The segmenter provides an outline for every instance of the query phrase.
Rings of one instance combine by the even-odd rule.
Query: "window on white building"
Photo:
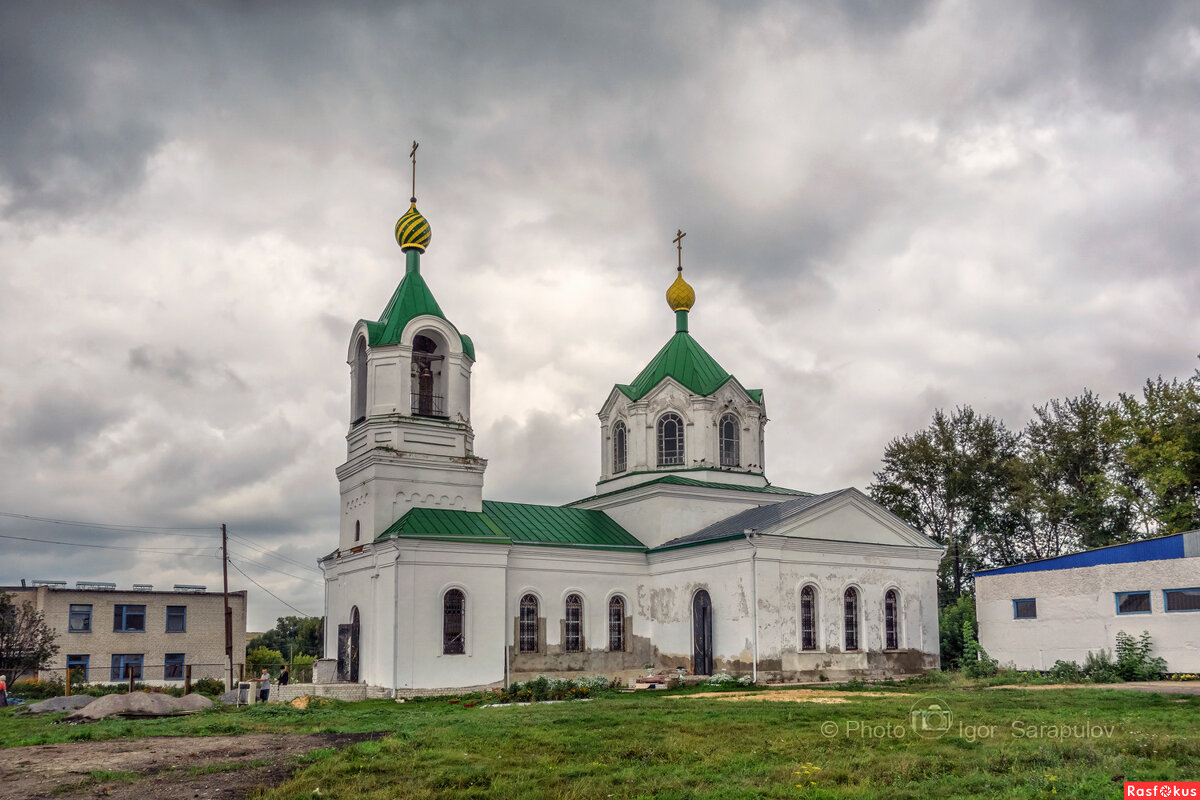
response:
[[[565,605],[564,648],[566,652],[582,652],[582,598],[577,594],[570,594],[566,599]]]
[[[171,633],[181,633],[186,632],[187,606],[166,606],[166,632]]]
[[[899,607],[898,592],[894,589],[889,589],[885,595],[885,649],[894,650],[899,648]]]
[[[719,433],[719,458],[721,467],[740,467],[740,432],[737,418],[732,414],[725,414],[721,418],[718,425]]]
[[[612,440],[613,442],[613,472],[617,473],[625,471],[627,464],[627,430],[624,422],[618,421],[613,428]]]
[[[1036,598],[1027,598],[1023,599],[1013,599],[1014,619],[1036,619],[1037,615]]]
[[[804,586],[801,592],[801,650],[817,650],[816,629],[816,592],[812,586]]]
[[[444,595],[443,622],[443,654],[465,654],[465,597],[462,591],[457,589],[451,589]]]
[[[625,651],[625,600],[619,596],[615,596],[609,600],[609,650],[615,652]]]
[[[1164,605],[1167,612],[1188,611],[1200,611],[1200,588],[1164,590]]]
[[[850,588],[845,591],[844,598],[844,619],[845,647],[846,651],[855,651],[859,649],[859,627],[858,612],[859,602],[858,593],[855,588]]]
[[[110,680],[115,681],[127,680],[130,676],[139,681],[142,677],[143,654],[113,654],[111,658],[111,665]]]
[[[87,654],[69,654],[67,657],[67,669],[71,674],[72,680],[80,680],[85,683],[89,680],[88,675],[88,671],[90,656]]]
[[[1117,614],[1129,614],[1152,613],[1150,594],[1147,590],[1141,592],[1119,592],[1115,594]]]
[[[538,649],[538,599],[532,594],[526,594],[521,598],[519,613],[519,653],[535,653]]]
[[[684,463],[684,431],[683,420],[677,413],[666,413],[657,422],[657,460],[658,466],[680,465]]]
[[[181,653],[167,653],[164,657],[164,680],[183,680],[184,676],[185,658],[185,654]]]
[[[134,605],[116,604],[114,608],[114,632],[145,632],[145,605]]]

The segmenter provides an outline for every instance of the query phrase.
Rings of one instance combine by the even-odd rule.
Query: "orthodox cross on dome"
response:
[[[419,146],[418,142],[414,139],[410,153],[410,157],[412,164],[412,191],[411,202],[416,203],[415,190],[415,155]]]
[[[682,270],[682,240],[687,234],[680,229],[678,229],[677,234],[673,242],[677,245],[678,257],[677,268],[680,273]]]

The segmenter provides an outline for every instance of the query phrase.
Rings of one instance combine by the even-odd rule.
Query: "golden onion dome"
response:
[[[695,291],[682,277],[682,270],[679,269],[676,279],[667,290],[666,299],[671,310],[675,312],[682,311],[689,311],[695,303]]]
[[[424,252],[430,243],[431,237],[431,230],[428,220],[417,210],[414,199],[408,211],[397,221],[395,228],[396,239],[402,250],[407,251],[411,249]]]

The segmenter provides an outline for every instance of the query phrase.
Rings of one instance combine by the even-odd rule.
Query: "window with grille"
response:
[[[609,650],[616,652],[625,651],[625,601],[621,596],[615,596],[609,600]]]
[[[740,467],[740,434],[738,420],[733,414],[726,414],[720,418],[719,427],[719,443],[720,467]]]
[[[566,598],[565,606],[564,649],[568,652],[582,652],[582,601],[580,595],[572,594]]]
[[[166,606],[166,632],[171,633],[186,632],[186,606]]]
[[[114,608],[114,632],[145,632],[145,605],[132,605],[116,604]]]
[[[859,650],[859,628],[858,611],[859,601],[857,589],[851,588],[844,593],[844,617],[845,649],[849,651]]]
[[[1028,598],[1024,599],[1013,599],[1014,619],[1036,619],[1037,615],[1036,598]]]
[[[521,598],[519,613],[519,653],[534,653],[538,651],[538,600],[533,594],[526,594]]]
[[[679,465],[684,463],[684,430],[682,418],[678,414],[672,413],[667,413],[660,418],[657,424],[657,448],[658,458],[657,462],[659,466]]]
[[[1164,604],[1166,612],[1191,611],[1200,611],[1200,588],[1191,588],[1187,589],[1167,590],[1164,593]]]
[[[612,438],[613,442],[613,472],[616,473],[625,471],[627,462],[626,448],[627,440],[627,429],[623,422],[618,421],[614,426]]]
[[[885,595],[885,649],[899,649],[898,622],[898,593],[892,588]]]
[[[91,632],[91,619],[93,606],[90,604],[70,604],[68,632]]]
[[[455,589],[451,589],[444,595],[443,612],[443,654],[465,654],[465,597],[462,591]]]
[[[164,680],[183,680],[184,676],[185,654],[181,653],[167,653],[164,657]]]
[[[816,592],[812,586],[805,586],[801,592],[801,644],[802,650],[816,650]]]
[[[1150,593],[1146,591],[1144,592],[1126,592],[1116,593],[1117,614],[1128,614],[1151,613],[1151,606]]]

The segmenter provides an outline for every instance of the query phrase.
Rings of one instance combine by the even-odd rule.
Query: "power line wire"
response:
[[[245,545],[253,548],[268,556],[279,559],[318,574],[322,574],[316,568],[266,549],[245,538],[229,533],[229,538],[233,539]]]
[[[47,544],[62,545],[74,547],[82,547],[163,554],[194,555],[198,556],[205,554],[194,552],[196,548],[162,548],[109,545],[75,542],[69,542],[28,537],[0,534],[0,538],[5,539],[24,541],[41,544]]]
[[[249,576],[230,558],[230,564],[249,581],[272,597],[298,614],[304,617],[318,616],[302,611],[276,595]]]
[[[322,585],[321,583],[308,578],[292,574],[276,568],[260,564],[256,564],[251,561],[247,560],[244,564],[248,566],[254,566],[262,569],[280,574],[318,586]],[[238,557],[244,557],[240,553]]]
[[[220,526],[161,526],[129,525],[109,523],[90,522],[43,517],[0,511],[0,517],[7,517],[47,523],[82,527],[101,528],[129,531],[186,531],[190,530],[199,531],[218,531]]]

